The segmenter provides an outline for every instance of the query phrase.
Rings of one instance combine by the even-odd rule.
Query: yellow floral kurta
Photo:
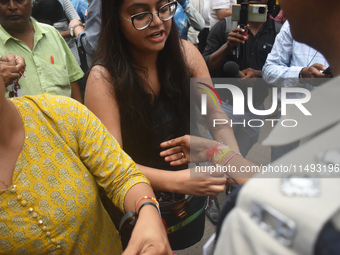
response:
[[[17,161],[13,178],[13,184],[8,190],[0,191],[0,254],[121,254],[121,248],[120,239],[118,233],[100,201],[97,188],[97,183],[104,188],[110,199],[122,210],[126,192],[135,184],[141,182],[148,182],[128,155],[123,152],[116,141],[109,133],[100,121],[84,106],[69,98],[47,95],[11,99],[22,116],[26,137],[23,149]]]

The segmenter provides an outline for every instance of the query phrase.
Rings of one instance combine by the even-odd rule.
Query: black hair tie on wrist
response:
[[[159,208],[158,207],[155,203],[151,202],[146,202],[142,204],[139,209],[137,214],[138,216],[140,212],[143,207],[147,205],[151,205],[155,207],[159,213]]]

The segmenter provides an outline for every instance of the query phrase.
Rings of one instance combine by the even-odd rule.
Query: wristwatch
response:
[[[80,26],[84,27],[83,26],[82,24],[77,24],[73,26],[70,28],[70,33],[71,37],[75,37],[74,30],[76,27]]]

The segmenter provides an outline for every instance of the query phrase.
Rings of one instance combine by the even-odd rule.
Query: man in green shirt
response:
[[[81,102],[81,96],[79,87],[77,82],[84,74],[75,59],[68,46],[57,30],[48,25],[36,22],[30,18],[32,10],[32,4],[30,0],[9,0],[0,2],[0,55],[11,53],[19,55],[25,59],[26,65],[25,76],[19,80],[20,87],[23,95],[55,94],[56,95],[69,96]],[[9,96],[9,90],[6,95]]]

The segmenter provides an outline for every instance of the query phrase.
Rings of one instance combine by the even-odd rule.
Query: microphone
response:
[[[239,70],[239,66],[236,62],[232,61],[229,61],[225,63],[223,67],[223,72],[225,76],[225,77],[230,78],[242,78],[246,76]]]

